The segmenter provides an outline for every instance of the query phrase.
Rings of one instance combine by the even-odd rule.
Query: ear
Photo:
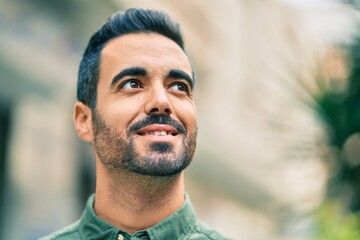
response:
[[[92,115],[91,110],[88,106],[87,106],[81,102],[79,102],[79,101],[75,103],[74,108],[73,120],[77,134],[83,141],[92,143],[93,141]]]

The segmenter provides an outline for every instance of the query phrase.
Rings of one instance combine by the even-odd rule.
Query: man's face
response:
[[[192,69],[187,57],[180,47],[173,41],[159,34],[134,33],[122,36],[114,39],[107,43],[101,54],[100,74],[97,89],[97,104],[95,109],[92,113],[92,117],[94,136],[93,145],[97,156],[106,167],[114,169],[122,169],[146,175],[159,176],[166,176],[180,173],[190,162],[195,150],[197,130],[196,117],[196,111],[193,98],[192,86],[193,82],[192,75]]]

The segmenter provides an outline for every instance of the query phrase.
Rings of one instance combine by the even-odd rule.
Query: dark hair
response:
[[[172,40],[184,51],[184,45],[180,29],[179,24],[175,22],[165,13],[159,11],[133,8],[124,12],[122,11],[116,13],[91,37],[80,64],[78,75],[77,90],[77,99],[93,109],[95,108],[96,104],[97,86],[99,75],[101,51],[108,41],[115,38],[126,34],[142,32],[147,33],[158,33]]]

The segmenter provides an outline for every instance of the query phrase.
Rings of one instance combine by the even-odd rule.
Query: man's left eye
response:
[[[186,84],[179,82],[178,83],[172,84],[170,87],[170,89],[177,91],[188,92],[189,90],[188,86]]]

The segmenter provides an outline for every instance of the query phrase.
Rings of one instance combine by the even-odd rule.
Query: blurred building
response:
[[[72,107],[74,103],[78,64],[89,37],[115,11],[137,6],[164,10],[181,23],[187,51],[197,70],[196,100],[199,114],[199,144],[195,160],[187,172],[187,188],[200,218],[226,235],[235,239],[272,240],[289,239],[308,239],[311,229],[311,221],[306,217],[322,200],[328,172],[322,159],[326,151],[327,132],[310,106],[308,90],[312,88],[314,62],[333,44],[347,44],[355,33],[357,21],[355,10],[332,1],[312,1],[311,5],[296,0],[240,1],[236,0],[218,1],[109,0],[97,1],[81,0],[51,1],[0,0],[0,212],[0,239],[34,239],[71,223],[80,216],[87,196],[94,190],[94,164],[90,147],[80,142],[75,135],[72,124]]]

